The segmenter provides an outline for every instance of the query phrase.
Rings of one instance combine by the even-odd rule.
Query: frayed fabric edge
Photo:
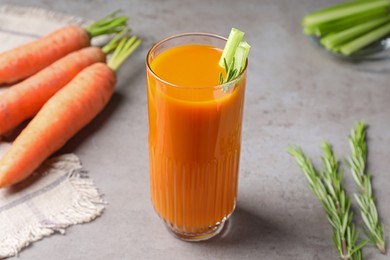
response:
[[[49,20],[60,22],[68,24],[73,24],[77,25],[84,26],[92,22],[89,20],[79,17],[61,13],[54,11],[52,11],[45,9],[34,7],[29,7],[10,5],[0,5],[0,14],[2,13],[6,14],[25,15],[36,16],[45,18]]]
[[[103,200],[102,196],[94,184],[92,180],[88,178],[87,173],[80,168],[77,168],[67,173],[69,181],[78,194],[77,200],[69,207],[64,209],[60,212],[49,217],[47,221],[39,223],[39,222],[18,231],[13,234],[8,234],[5,238],[0,241],[0,260],[8,257],[17,256],[20,251],[34,242],[51,235],[56,232],[64,234],[66,229],[72,225],[90,222],[100,216],[103,212],[107,203]],[[62,155],[65,156],[75,156],[73,155]]]

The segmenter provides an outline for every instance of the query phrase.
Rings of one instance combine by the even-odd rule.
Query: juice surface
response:
[[[211,46],[203,45],[185,45],[173,48],[162,53],[156,57],[151,64],[152,70],[162,79],[175,85],[185,87],[206,87],[217,86],[219,83],[219,75],[223,70],[218,63],[222,53],[222,50]]]
[[[222,70],[218,64],[222,50],[207,45],[186,45],[172,48],[158,55],[151,63],[152,70],[162,81],[156,78],[148,71],[147,75],[148,83],[149,135],[151,191],[152,202],[158,214],[176,231],[189,234],[206,232],[232,213],[236,201],[241,135],[241,129],[245,84],[245,75],[227,94],[219,88],[209,87],[218,85],[219,74]],[[168,85],[166,82],[181,86]]]

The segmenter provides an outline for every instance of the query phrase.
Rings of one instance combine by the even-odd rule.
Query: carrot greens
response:
[[[123,30],[127,25],[128,17],[126,16],[118,16],[118,14],[122,11],[118,10],[98,20],[85,28],[85,30],[89,35],[90,37],[94,37],[102,35],[107,34],[117,33]]]
[[[138,47],[141,43],[141,39],[137,38],[138,37],[134,35],[131,37],[125,37],[120,41],[107,65],[113,70],[115,71],[119,69],[119,68],[124,62]]]

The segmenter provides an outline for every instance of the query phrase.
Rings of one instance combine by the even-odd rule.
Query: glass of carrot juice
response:
[[[149,52],[146,59],[149,126],[150,188],[152,202],[155,210],[172,232],[180,239],[190,241],[199,241],[209,239],[221,231],[225,222],[235,209],[237,194],[242,122],[246,75],[246,66],[238,76],[228,83],[219,84],[219,76],[224,70],[218,63],[227,38],[205,33],[187,33],[166,38],[156,43]]]

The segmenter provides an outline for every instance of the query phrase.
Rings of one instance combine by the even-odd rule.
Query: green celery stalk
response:
[[[315,35],[320,36],[324,36],[332,32],[339,32],[354,26],[360,24],[370,21],[376,18],[383,17],[390,14],[390,11],[386,8],[378,8],[359,14],[350,16],[345,18],[330,22],[318,25],[318,26],[311,30]]]
[[[226,93],[230,87],[235,84],[224,84],[229,82],[238,76],[245,68],[248,55],[249,51],[251,47],[247,42],[242,40],[245,33],[235,28],[232,28],[219,62],[220,66],[225,69],[225,73],[221,72],[219,76],[219,83],[223,85],[221,90]],[[225,77],[222,75],[225,74]]]
[[[338,3],[328,7],[324,8],[321,9],[311,13],[311,14],[318,15],[330,12],[336,10],[340,9],[341,8],[347,8],[364,2],[368,0],[346,0],[348,1]]]
[[[222,54],[219,63],[220,66],[226,69],[225,66],[225,61],[228,66],[232,63],[236,50],[244,36],[244,32],[241,31],[235,28],[232,28]]]
[[[316,35],[317,33],[317,28],[315,28],[303,27],[303,33],[307,35]]]
[[[341,53],[348,56],[364,47],[384,37],[389,34],[390,34],[390,22],[387,23],[372,31],[356,39],[349,42],[341,47],[340,50]]]
[[[347,17],[353,15],[364,13],[374,9],[383,7],[384,8],[390,6],[390,0],[373,0],[369,1],[353,1],[348,3],[344,3],[330,7],[307,15],[303,19],[301,24],[305,27],[313,27],[323,23],[333,21]]]
[[[344,43],[372,30],[385,23],[390,21],[390,15],[385,16],[387,17],[382,17],[374,19],[365,23],[354,26],[350,28],[337,33],[332,34],[321,39],[321,43],[328,49],[331,49],[339,45]]]
[[[237,48],[234,56],[235,60],[235,68],[239,74],[245,68],[246,62],[248,55],[249,51],[251,47],[246,41],[241,41],[238,47]]]

